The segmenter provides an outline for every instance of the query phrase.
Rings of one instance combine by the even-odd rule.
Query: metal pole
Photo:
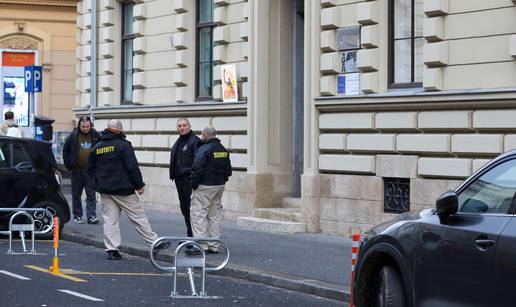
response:
[[[92,0],[91,3],[91,62],[90,91],[90,109],[89,107],[91,121],[93,124],[94,120],[94,108],[96,108],[97,92],[97,30],[96,26],[97,12],[97,0]]]

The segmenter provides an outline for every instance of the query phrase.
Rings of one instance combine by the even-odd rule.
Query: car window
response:
[[[14,143],[13,146],[13,153],[12,157],[13,161],[12,165],[14,166],[22,164],[32,164],[30,159],[22,144],[18,143]]]
[[[503,163],[493,168],[470,184],[467,188],[460,193],[459,198],[459,212],[480,213],[507,213],[516,192],[516,159]]]
[[[7,168],[11,167],[10,160],[10,144],[6,142],[0,142],[0,168]]]

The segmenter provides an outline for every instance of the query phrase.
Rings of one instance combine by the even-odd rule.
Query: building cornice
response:
[[[109,106],[94,108],[95,118],[105,119],[118,118],[156,118],[169,117],[196,116],[226,116],[246,115],[247,111],[247,103],[243,102],[233,103],[223,103],[217,102],[215,103],[188,103],[173,105],[129,105]],[[91,114],[89,108],[74,108],[74,113],[79,116]]]
[[[38,8],[67,9],[71,9],[75,10],[77,6],[78,0],[0,0],[0,7],[13,7],[34,8]]]
[[[315,107],[322,112],[356,112],[379,111],[393,111],[463,109],[512,108],[516,105],[516,88],[507,88],[505,89],[451,91],[435,92],[407,91],[393,92],[382,94],[362,95],[343,97],[318,97],[314,98]]]

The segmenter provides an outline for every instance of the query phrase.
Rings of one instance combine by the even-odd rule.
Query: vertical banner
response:
[[[221,78],[222,82],[223,102],[238,102],[238,92],[236,72],[236,68],[234,64],[229,64],[227,65],[221,65]]]

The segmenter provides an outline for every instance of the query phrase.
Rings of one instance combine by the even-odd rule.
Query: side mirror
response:
[[[443,193],[436,202],[436,210],[437,208],[436,214],[440,216],[444,216],[456,214],[458,210],[458,198],[457,194],[453,191],[446,191],[448,192]]]

